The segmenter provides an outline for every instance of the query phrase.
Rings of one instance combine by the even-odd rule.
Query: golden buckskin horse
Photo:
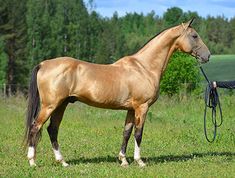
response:
[[[158,99],[159,93],[159,86],[160,80],[167,66],[169,59],[174,51],[179,50],[192,55],[197,58],[200,63],[204,63],[208,61],[210,56],[210,52],[197,33],[191,26],[193,20],[165,30],[151,39],[136,53],[132,55],[124,57],[112,64],[106,65],[95,64],[86,62],[69,57],[62,57],[44,61],[37,65],[33,70],[29,89],[28,108],[26,120],[26,126],[25,141],[28,148],[28,152],[27,157],[31,166],[35,166],[36,147],[38,142],[43,124],[50,118],[50,123],[47,129],[49,134],[56,161],[60,162],[64,166],[69,166],[64,160],[59,148],[57,139],[58,131],[66,106],[71,102],[80,101],[89,105],[102,108],[127,110],[127,113],[123,135],[123,140],[119,157],[122,166],[129,166],[126,157],[126,149],[133,127],[135,128],[134,136],[135,142],[134,159],[141,167],[145,165],[140,156],[140,146],[144,124],[149,107]]]

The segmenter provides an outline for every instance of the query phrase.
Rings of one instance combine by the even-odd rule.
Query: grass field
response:
[[[211,81],[215,81],[216,80],[218,81],[235,80],[235,55],[215,55],[213,56],[212,56],[209,63],[203,65],[203,67],[208,75],[208,76]]]
[[[66,160],[71,165],[66,169],[59,164],[55,163],[54,158],[47,133],[44,125],[43,136],[37,150],[37,158],[36,162],[38,166],[34,168],[29,167],[26,157],[26,153],[21,146],[24,128],[24,124],[25,100],[21,98],[0,99],[0,177],[109,177],[216,177],[235,177],[235,109],[235,95],[230,98],[225,96],[221,97],[224,115],[224,123],[219,130],[218,136],[215,142],[211,144],[205,141],[203,130],[203,112],[204,104],[203,100],[199,98],[187,99],[180,101],[176,98],[161,97],[155,105],[150,110],[145,126],[142,145],[142,155],[147,164],[146,168],[139,168],[133,161],[133,149],[134,145],[132,136],[130,140],[127,153],[128,161],[132,164],[127,168],[120,168],[117,158],[121,143],[125,112],[99,109],[93,108],[79,103],[71,104],[67,109],[59,133],[59,140],[62,152]]]

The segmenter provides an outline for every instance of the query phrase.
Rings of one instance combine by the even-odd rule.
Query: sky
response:
[[[191,11],[196,11],[199,15],[203,17],[207,17],[208,15],[213,16],[223,16],[229,19],[235,16],[235,0],[94,0],[95,10],[104,17],[111,17],[116,10],[119,16],[123,16],[127,13],[134,12],[146,14],[154,10],[157,15],[162,16],[167,9],[175,6],[181,8],[184,12]],[[86,4],[89,0],[85,0]]]

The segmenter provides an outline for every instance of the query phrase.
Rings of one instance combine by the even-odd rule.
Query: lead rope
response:
[[[213,87],[211,82],[210,82],[203,69],[201,65],[200,68],[200,69],[203,75],[208,83],[207,87],[206,85],[205,95],[205,99],[204,97],[205,102],[204,117],[204,133],[207,141],[211,143],[215,140],[217,132],[217,127],[220,127],[222,124],[223,123],[222,110],[220,102],[218,93],[216,88]],[[206,127],[207,119],[207,108],[210,108],[212,113],[212,123],[214,127],[213,134],[213,138],[211,139],[209,139],[207,131],[207,125]],[[216,109],[218,105],[219,109],[220,121],[218,125],[216,114]]]

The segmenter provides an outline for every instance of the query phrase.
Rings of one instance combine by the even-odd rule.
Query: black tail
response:
[[[40,109],[40,101],[38,89],[37,82],[37,74],[40,68],[40,65],[36,65],[38,66],[35,66],[32,72],[32,74],[29,86],[28,97],[28,106],[27,110],[25,126],[26,126],[25,131],[25,136],[24,140],[26,146],[27,145],[29,144],[30,134],[30,129],[32,124],[37,117],[38,113]],[[37,135],[37,139],[38,141],[42,133],[40,133],[38,134]]]

